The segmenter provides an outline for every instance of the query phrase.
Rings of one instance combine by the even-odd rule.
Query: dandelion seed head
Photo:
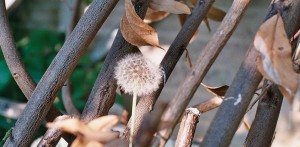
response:
[[[162,74],[163,73],[160,67],[154,64],[149,60],[145,58],[142,54],[129,54],[122,59],[118,62],[116,67],[115,68],[115,78],[117,79],[117,83],[125,92],[126,93],[133,94],[135,86],[137,86],[138,86],[137,95],[140,96],[148,94],[158,89],[159,87],[159,83],[161,82]],[[136,85],[135,84],[136,81]]]

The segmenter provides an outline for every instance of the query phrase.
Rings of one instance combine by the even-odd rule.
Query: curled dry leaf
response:
[[[223,97],[228,89],[230,87],[228,85],[224,85],[219,87],[212,87],[205,85],[207,84],[201,83],[202,86],[207,90],[209,91],[207,92],[210,92],[217,96]]]
[[[150,3],[149,7],[154,10],[160,11],[171,12],[169,13],[180,14],[191,14],[190,8],[186,5],[180,2],[178,2],[174,0],[151,0]]]
[[[222,10],[213,6],[212,6],[209,10],[207,14],[207,18],[211,19],[215,21],[222,21],[226,14],[227,13]]]
[[[55,122],[51,123],[47,123],[47,127],[50,128],[57,128],[62,130],[62,131],[70,133],[76,135],[77,137],[72,144],[72,147],[100,147],[104,144],[117,138],[118,138],[119,134],[120,133],[110,131],[106,128],[116,125],[119,119],[117,116],[111,115],[107,115],[109,116],[104,116],[91,121],[90,123],[86,124],[78,119],[79,118],[72,118]]]
[[[296,74],[293,69],[293,65],[291,57],[292,50],[284,28],[284,24],[281,16],[278,14],[272,17],[262,24],[255,36],[254,43],[255,48],[260,52],[257,62],[258,69],[262,74],[265,78],[273,82],[279,86],[278,88],[291,104],[295,94],[297,90],[298,84],[298,78]]]
[[[192,64],[188,50],[189,49],[185,49],[186,53],[186,62],[189,67],[192,68]]]
[[[194,106],[193,107],[198,109],[200,113],[203,113],[211,110],[220,106],[224,100],[224,99],[218,96],[214,97],[206,101],[200,103]]]
[[[130,0],[125,0],[125,12],[122,19],[120,26],[121,32],[125,40],[131,44],[137,46],[144,46],[151,45],[162,49],[159,45],[158,36],[157,32],[151,27],[142,20],[136,13],[133,5]]]
[[[150,8],[148,8],[147,11],[144,21],[145,23],[149,23],[156,22],[162,20],[168,16],[169,16],[170,13],[162,11],[157,11]]]

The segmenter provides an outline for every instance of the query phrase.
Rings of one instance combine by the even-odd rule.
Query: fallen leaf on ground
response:
[[[291,46],[286,34],[283,21],[280,15],[278,14],[270,18],[264,23],[261,26],[256,34],[254,41],[254,45],[256,49],[260,52],[257,62],[258,69],[262,74],[265,78],[277,84],[279,89],[291,104],[298,87],[298,79],[297,75],[294,71],[291,56],[292,51]]]
[[[169,12],[175,14],[191,14],[190,8],[186,5],[180,2],[178,2],[174,0],[151,0],[149,6],[150,8],[154,10],[161,11]]]
[[[159,44],[158,37],[158,35],[156,31],[142,20],[136,13],[133,5],[131,1],[132,0],[125,0],[125,12],[121,21],[120,28],[122,34],[125,40],[131,44],[137,46],[145,46],[149,45],[157,47],[162,49]]]

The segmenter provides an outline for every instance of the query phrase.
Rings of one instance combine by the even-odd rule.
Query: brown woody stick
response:
[[[157,131],[158,127],[162,114],[165,109],[167,105],[165,104],[163,104],[159,106],[157,110],[156,108],[153,112],[150,112],[146,115],[141,127],[140,130],[138,130],[136,137],[136,141],[135,146],[138,147],[143,147],[148,146],[150,145],[156,131]]]
[[[80,113],[75,106],[72,99],[71,90],[70,81],[71,80],[67,79],[62,88],[62,100],[65,108],[68,114],[71,115],[80,116]],[[71,16],[70,20],[69,25],[66,32],[66,38],[70,36],[70,34],[74,28],[78,20],[78,15],[80,7],[81,1],[82,0],[75,0],[73,3],[72,7],[70,8],[71,14]]]
[[[176,93],[174,98],[170,102],[169,106],[164,113],[162,120],[162,122],[171,122],[167,129],[162,130],[159,132],[162,137],[160,146],[164,146],[167,140],[170,136],[178,120],[188,104],[207,72],[226,43],[229,39],[235,29],[247,7],[252,0],[235,0],[227,13],[220,26],[212,38],[205,47],[200,54],[196,62],[186,77],[181,84]]]
[[[114,77],[114,69],[118,61],[128,54],[136,52],[139,52],[138,48],[132,45],[125,40],[119,30],[114,41],[112,46],[105,60],[100,72],[94,85],[90,95],[81,116],[82,120],[87,122],[91,120],[100,116],[106,115],[113,104],[115,100],[115,92],[117,87],[116,80]],[[137,13],[142,19],[145,16],[150,0],[134,0],[133,3],[135,7]]]
[[[181,122],[179,131],[177,137],[175,145],[175,147],[187,147],[192,145],[192,141],[194,137],[194,135],[198,121],[199,121],[200,112],[198,109],[194,108],[188,108],[186,109]]]
[[[46,133],[44,135],[40,142],[39,141],[38,147],[55,147],[56,145],[59,141],[61,137],[61,133],[62,134],[60,129],[53,128],[49,128],[51,129],[48,129]],[[73,117],[69,116],[71,115],[63,115],[58,117],[53,121],[55,122],[65,120]]]
[[[11,147],[14,146],[29,146],[33,139],[35,134],[40,126],[42,121],[49,110],[51,105],[53,102],[55,97],[58,92],[62,87],[65,81],[70,75],[74,69],[78,62],[80,58],[86,51],[88,46],[96,34],[99,29],[115,6],[118,1],[116,0],[94,0],[84,15],[82,16],[74,30],[71,34],[67,39],[62,48],[58,53],[53,61],[38,84],[26,106],[23,113],[17,121],[15,126],[10,137],[6,141],[5,146]]]
[[[244,146],[248,147],[267,146],[271,146],[276,126],[280,111],[283,98],[283,96],[278,89],[276,85],[272,85],[263,96],[260,100],[256,111],[256,115],[246,139],[244,143]]]
[[[166,80],[168,79],[176,64],[181,56],[185,50],[191,39],[195,33],[203,19],[206,17],[206,14],[211,6],[213,4],[214,0],[210,0],[204,1],[205,0],[200,0],[196,5],[191,15],[187,20],[180,31],[171,45],[160,65],[163,67],[165,74]],[[162,81],[161,83],[158,90],[157,91],[150,94],[142,97],[139,102],[137,106],[136,119],[135,126],[134,130],[138,130],[145,115],[151,110],[155,103],[158,97],[161,92],[164,85]],[[131,123],[129,122],[124,132],[122,137],[128,139],[130,130],[130,125]]]
[[[239,105],[234,106],[234,101],[225,101],[220,107],[217,112],[213,121],[212,122],[204,139],[202,142],[201,146],[229,146],[233,136],[238,127],[251,100],[262,77],[257,69],[256,65],[256,61],[258,53],[252,44],[241,66],[225,96],[225,98],[232,97],[238,97],[239,94],[242,99]],[[283,17],[285,24],[286,31],[289,38],[296,32],[299,28],[298,22],[300,22],[300,10],[298,9],[300,6],[300,1],[296,0],[286,0],[285,3],[288,7],[283,10]],[[277,7],[276,5],[277,1],[271,5],[267,19],[277,13]]]

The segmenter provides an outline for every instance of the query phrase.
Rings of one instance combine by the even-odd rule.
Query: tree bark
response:
[[[6,141],[5,146],[13,147],[14,146],[29,146],[33,139],[35,134],[40,126],[45,116],[48,112],[53,102],[55,97],[58,92],[62,87],[65,81],[70,75],[74,69],[78,62],[80,58],[86,51],[88,46],[96,34],[99,29],[115,6],[118,0],[94,0],[86,12],[79,21],[73,32],[71,34],[67,39],[62,48],[58,53],[54,59],[38,84],[26,106],[25,110],[17,121],[10,137]]]
[[[234,105],[234,101],[229,100],[224,102],[223,103],[218,110],[209,128],[207,133],[202,142],[201,146],[213,147],[218,146],[229,146],[230,143],[238,127],[251,100],[262,77],[258,70],[256,65],[256,61],[258,54],[255,48],[251,45],[247,54],[234,79],[225,96],[225,99],[229,97],[236,97],[240,96],[242,99],[241,103],[235,106]],[[286,31],[289,38],[293,36],[299,28],[298,22],[300,22],[300,11],[299,9],[300,5],[300,1],[296,0],[286,0],[284,4],[286,4],[285,8],[282,15],[284,20]],[[267,18],[269,18],[278,12],[277,6],[280,2],[276,1],[271,5]]]
[[[283,96],[278,89],[276,85],[272,85],[265,94],[260,100],[256,111],[256,115],[246,139],[244,145],[246,147],[271,146],[279,115],[282,103],[283,97]]]

